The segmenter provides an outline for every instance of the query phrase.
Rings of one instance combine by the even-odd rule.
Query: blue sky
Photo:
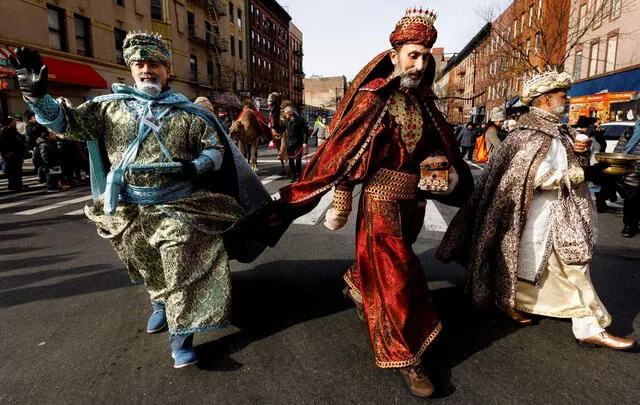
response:
[[[486,22],[479,11],[496,6],[503,7],[511,2],[506,0],[432,0],[422,3],[404,0],[325,0],[321,1],[299,0],[279,0],[280,4],[287,9],[295,24],[303,33],[303,48],[304,52],[303,69],[308,77],[315,74],[326,76],[346,75],[349,80],[375,55],[389,47],[388,37],[398,19],[403,16],[406,8],[417,6],[422,6],[436,11],[438,18],[435,25],[438,30],[438,39],[434,47],[445,47],[445,52],[455,52],[461,50]]]

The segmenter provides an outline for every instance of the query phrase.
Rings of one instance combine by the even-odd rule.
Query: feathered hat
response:
[[[522,93],[520,96],[520,101],[524,104],[530,104],[532,100],[546,93],[558,90],[565,90],[570,88],[573,82],[573,78],[569,73],[565,72],[560,73],[555,69],[549,69],[541,73],[533,73],[524,81]]]

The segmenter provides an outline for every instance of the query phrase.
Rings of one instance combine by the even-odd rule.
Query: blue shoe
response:
[[[156,333],[161,331],[167,327],[167,321],[164,303],[156,301],[158,302],[152,302],[152,306],[153,312],[149,318],[147,324],[147,333]]]
[[[198,359],[192,344],[193,340],[193,334],[185,335],[178,335],[172,334],[170,337],[170,345],[172,352],[172,357],[174,360],[174,368],[181,368],[198,363]]]

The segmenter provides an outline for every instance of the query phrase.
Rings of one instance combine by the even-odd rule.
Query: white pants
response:
[[[600,325],[597,318],[594,316],[585,316],[587,317],[576,318],[572,318],[572,330],[575,338],[580,339],[584,339],[592,337],[601,333],[605,331]]]

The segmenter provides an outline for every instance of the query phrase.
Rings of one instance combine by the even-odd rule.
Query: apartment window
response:
[[[117,5],[125,7],[124,6],[124,0],[113,0],[113,3]]]
[[[232,34],[230,37],[230,51],[232,56],[235,56],[235,38]]]
[[[198,72],[197,63],[197,56],[195,55],[190,55],[189,61],[190,63],[190,80],[193,81],[197,81],[197,70]]]
[[[612,0],[611,7],[611,16],[612,18],[616,18],[620,16],[621,8],[621,0]]]
[[[214,72],[214,65],[212,60],[207,60],[207,65],[206,63],[207,69],[207,78],[209,83],[211,83],[213,82]]]
[[[67,51],[67,43],[65,25],[65,11],[62,9],[51,5],[47,5],[47,12],[49,35],[49,46],[54,49],[65,51]]]
[[[526,43],[526,55],[528,59],[530,57],[531,43],[531,39],[529,38],[527,38]]]
[[[578,32],[582,34],[586,26],[587,12],[587,6],[588,5],[584,4],[580,6],[578,19],[579,17],[578,26]]]
[[[242,40],[238,40],[238,53],[239,59],[243,60],[243,42]]]
[[[162,5],[163,0],[151,0],[150,4],[151,12],[151,18],[157,20],[163,20],[163,3]]]
[[[535,36],[534,49],[534,53],[537,54],[539,53],[540,49],[540,33],[536,33]]]
[[[517,35],[517,19],[514,19],[513,24],[513,37],[514,39]]]
[[[531,27],[533,22],[534,12],[534,7],[532,3],[529,8],[529,17],[528,26]]]
[[[76,40],[77,54],[85,56],[91,56],[90,26],[90,20],[81,16],[75,15],[75,32]]]
[[[603,13],[604,11],[604,7],[602,7],[602,1],[604,0],[593,0],[593,28],[595,29],[599,27],[601,25]]]
[[[195,28],[195,17],[194,13],[191,12],[187,12],[187,27],[189,32],[189,36],[191,36],[191,37],[196,35]]]
[[[208,44],[213,42],[212,38],[211,37],[212,27],[210,22],[206,21],[205,22],[205,39]]]
[[[234,6],[232,2],[230,0],[228,5],[229,9],[229,13],[228,11],[229,17],[229,19],[232,25],[234,22]]]
[[[542,16],[542,14],[543,0],[539,0],[538,3],[537,17],[539,20]]]
[[[254,5],[252,4],[250,4],[250,12],[253,16],[254,12]]]
[[[582,51],[577,51],[575,55],[574,70],[573,75],[575,80],[579,80],[581,75],[582,63]]]
[[[605,64],[605,72],[609,72],[615,70],[616,58],[618,39],[617,35],[608,38],[607,43],[607,48]]]
[[[240,28],[242,28],[242,11],[239,7],[237,10],[237,26]]]
[[[114,31],[115,44],[116,62],[122,65],[126,65],[123,57],[123,45],[126,35],[126,31],[119,29],[115,28]]]
[[[591,46],[590,60],[589,71],[589,76],[597,75],[598,50],[599,52],[599,43],[593,43]]]
[[[520,27],[520,33],[523,33],[525,24],[525,12],[522,12],[521,16]]]

